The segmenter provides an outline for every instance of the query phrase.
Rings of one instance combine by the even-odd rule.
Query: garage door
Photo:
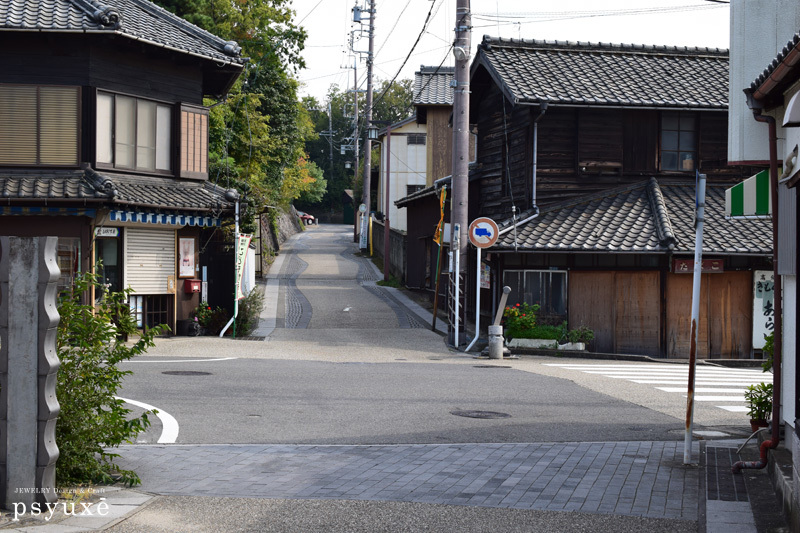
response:
[[[131,287],[137,294],[168,294],[168,278],[175,275],[176,258],[175,253],[175,230],[159,230],[132,228],[126,228],[125,233],[125,285]]]

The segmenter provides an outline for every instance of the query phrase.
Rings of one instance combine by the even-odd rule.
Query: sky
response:
[[[473,15],[472,54],[484,35],[528,39],[706,47],[727,49],[729,45],[729,4],[713,0],[557,0],[471,0],[471,10]],[[420,66],[451,66],[455,62],[449,49],[454,37],[456,0],[376,0],[374,81],[412,78]],[[353,66],[357,65],[360,90],[366,87],[366,53],[350,54],[348,43],[352,31],[364,28],[363,36],[356,32],[355,50],[364,52],[368,50],[367,20],[362,24],[353,23],[352,6],[368,7],[368,0],[292,0],[296,23],[307,30],[308,37],[303,55],[308,67],[297,74],[301,83],[300,96],[311,95],[324,102],[330,86],[336,83],[342,90],[353,87]]]

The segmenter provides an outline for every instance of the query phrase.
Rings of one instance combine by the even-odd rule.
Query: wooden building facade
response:
[[[208,181],[208,109],[203,107],[203,95],[225,95],[242,71],[244,63],[238,45],[213,36],[148,1],[120,0],[101,6],[75,0],[16,2],[0,16],[0,72],[0,195],[0,227],[3,235],[58,235],[63,287],[79,272],[96,271],[112,290],[134,289],[130,305],[141,327],[167,323],[175,332],[176,320],[185,319],[200,302],[199,283],[186,281],[200,279],[200,232],[232,216],[237,195]]]

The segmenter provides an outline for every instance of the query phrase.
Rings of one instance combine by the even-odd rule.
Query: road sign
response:
[[[499,233],[498,225],[490,218],[482,217],[474,220],[469,227],[469,239],[472,244],[479,248],[488,248],[496,243]]]

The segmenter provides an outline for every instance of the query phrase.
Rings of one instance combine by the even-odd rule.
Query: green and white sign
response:
[[[245,296],[242,291],[242,281],[244,273],[244,268],[250,243],[252,236],[245,234],[240,234],[237,239],[236,256],[236,300],[242,300]]]
[[[734,218],[738,217],[747,218],[767,218],[771,216],[772,207],[771,203],[769,170],[764,170],[755,175],[725,191],[726,195],[725,212],[726,217]]]

